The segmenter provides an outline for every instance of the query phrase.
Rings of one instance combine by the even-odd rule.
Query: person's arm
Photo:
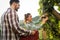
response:
[[[35,17],[35,18],[32,22],[35,24],[39,24],[41,20],[40,16],[39,16]]]
[[[46,22],[48,19],[48,17],[44,18],[40,21],[40,23],[36,25],[36,23],[34,27],[34,28],[38,30],[41,28],[42,28],[42,27]]]
[[[27,35],[31,34],[31,31],[30,30],[26,30],[23,28],[19,26],[19,22],[18,22],[16,13],[12,12],[8,14],[8,20],[11,27],[14,33],[22,35]]]

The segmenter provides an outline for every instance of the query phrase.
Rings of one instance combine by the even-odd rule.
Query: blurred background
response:
[[[56,0],[20,0],[20,8],[17,13],[18,13],[19,19],[21,23],[21,21],[24,20],[24,14],[26,14],[26,13],[31,13],[34,20],[35,20],[35,17],[37,17],[39,15],[41,16],[42,13],[43,13],[43,9],[44,9],[44,11],[46,11],[45,9],[47,9],[48,10],[49,7],[54,7],[54,9],[59,13],[60,13],[59,9],[60,10],[60,5],[57,5],[60,4],[60,1],[59,0],[56,1]],[[49,19],[52,22],[51,24],[53,23],[53,25],[56,25],[54,26],[55,30],[57,30],[57,32],[50,29],[53,29],[52,27],[50,28],[50,26],[49,25],[45,27],[46,30],[44,30],[44,28],[41,29],[41,30],[39,30],[39,40],[43,40],[44,39],[44,40],[51,40],[52,39],[52,40],[60,40],[60,39],[57,37],[58,35],[55,35],[55,34],[59,34],[60,35],[60,29],[59,29],[60,28],[60,22],[58,21],[58,23],[56,23],[57,20],[55,20],[56,19],[55,16],[54,17],[51,17],[51,15],[49,14],[50,15],[50,19]],[[4,13],[7,10],[7,8],[9,8],[10,7],[9,2],[10,0],[0,0],[0,33],[1,33],[1,16],[2,16],[2,14],[4,14]],[[45,4],[43,5],[44,2]],[[50,3],[51,5],[49,5]],[[57,28],[55,28],[56,26]],[[55,32],[55,34],[53,34]],[[53,6],[50,6],[53,5]],[[59,33],[56,33],[59,32]],[[51,12],[51,11],[49,13]],[[2,38],[0,37],[0,38]],[[47,5],[48,4],[48,5]],[[47,7],[46,7],[47,6]],[[47,11],[48,12],[48,11]],[[50,19],[51,19],[51,20]],[[55,24],[54,24],[55,23]],[[47,31],[48,30],[48,31]],[[1,35],[0,35],[1,36]],[[55,36],[54,35],[55,35]]]

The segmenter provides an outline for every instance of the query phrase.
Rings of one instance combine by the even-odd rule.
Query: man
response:
[[[19,21],[18,16],[16,12],[17,11],[18,11],[20,5],[19,4],[19,0],[10,0],[10,8],[7,9],[7,10],[2,17],[2,21],[1,19],[2,25],[2,34],[3,38],[2,36],[3,40],[19,40],[18,35],[19,33],[20,37],[22,35],[30,35],[30,34],[34,35],[35,32],[34,31],[26,30],[25,29],[20,27],[19,25]]]

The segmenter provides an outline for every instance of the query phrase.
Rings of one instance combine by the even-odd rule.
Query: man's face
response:
[[[15,9],[17,12],[20,6],[20,4],[19,3],[15,3]]]

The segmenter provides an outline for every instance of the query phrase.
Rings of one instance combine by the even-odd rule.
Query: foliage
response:
[[[48,39],[54,39],[55,38],[59,40],[60,38],[59,39],[60,35],[60,21],[56,19],[56,18],[52,13],[53,8],[54,10],[54,6],[56,6],[60,7],[60,0],[39,0],[40,9],[39,7],[38,11],[40,15],[41,15],[45,13],[46,12],[48,14],[49,18],[48,22],[44,25],[44,27],[46,30],[48,37]],[[60,9],[60,8],[58,9],[59,11]]]

